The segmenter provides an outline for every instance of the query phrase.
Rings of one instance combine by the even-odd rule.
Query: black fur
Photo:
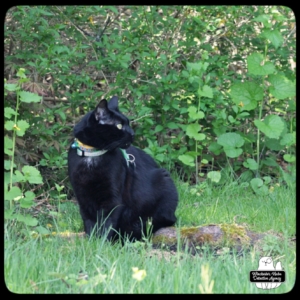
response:
[[[80,211],[84,224],[85,232],[90,235],[94,228],[99,236],[106,233],[109,240],[116,238],[118,232],[123,236],[127,235],[132,240],[138,240],[142,238],[142,234],[146,234],[146,222],[151,218],[154,233],[160,228],[173,225],[176,221],[175,212],[178,200],[177,190],[169,174],[165,169],[161,169],[150,156],[141,150],[129,145],[133,142],[134,133],[129,124],[129,120],[118,110],[118,98],[114,96],[109,102],[101,100],[95,110],[86,114],[74,129],[74,135],[80,142],[101,150],[108,150],[104,155],[93,157],[81,157],[77,154],[77,150],[70,147],[68,157],[68,168],[70,180],[80,207]],[[131,163],[128,167],[120,148],[126,149],[127,154],[132,154],[135,158],[135,167]],[[117,128],[117,124],[122,124],[122,129]]]

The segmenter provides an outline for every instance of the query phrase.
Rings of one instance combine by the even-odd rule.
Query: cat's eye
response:
[[[122,128],[122,124],[117,124],[116,127],[121,130]]]

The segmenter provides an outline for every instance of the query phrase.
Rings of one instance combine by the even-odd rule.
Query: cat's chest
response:
[[[93,169],[96,165],[97,163],[93,157],[85,157],[84,159],[83,157],[82,164],[82,165],[86,167],[88,169]]]
[[[79,173],[88,173],[90,177],[91,176],[93,175],[97,176],[100,174],[114,174],[119,172],[123,169],[122,164],[119,164],[118,160],[101,156],[102,157],[88,157],[80,158],[80,162],[78,167]]]

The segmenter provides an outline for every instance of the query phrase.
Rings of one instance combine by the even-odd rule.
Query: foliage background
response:
[[[67,178],[67,151],[72,139],[72,127],[87,111],[92,110],[100,99],[118,95],[122,112],[129,117],[136,136],[134,144],[153,156],[160,164],[180,174],[181,178],[191,184],[208,181],[214,184],[225,184],[229,177],[261,194],[269,194],[271,182],[295,186],[295,123],[295,17],[291,8],[278,6],[17,6],[8,10],[5,19],[4,45],[5,63],[4,67],[5,87],[5,174],[7,195],[6,200],[7,219],[25,220],[12,215],[12,204],[18,207],[23,196],[22,209],[28,208],[32,217],[41,205],[50,205],[49,199],[59,200],[72,197]],[[31,101],[19,95],[19,90],[40,95],[39,101]],[[23,166],[31,166],[36,169],[23,170]],[[39,179],[32,182],[35,170]],[[36,225],[31,218],[27,225]],[[20,100],[20,105],[16,106],[16,98]],[[27,191],[35,194],[29,194],[22,196]]]

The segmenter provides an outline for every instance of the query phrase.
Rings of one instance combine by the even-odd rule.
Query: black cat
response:
[[[112,240],[120,236],[126,236],[131,240],[139,240],[146,232],[146,223],[151,220],[152,224],[152,233],[161,228],[173,225],[176,221],[175,212],[178,201],[178,196],[176,188],[168,172],[164,169],[160,168],[150,156],[141,150],[130,145],[133,141],[134,133],[129,124],[129,120],[118,110],[118,99],[115,95],[108,103],[105,99],[100,101],[95,110],[86,114],[74,129],[75,140],[69,149],[68,158],[68,168],[70,180],[78,202],[86,233],[91,234],[94,229],[97,236],[106,234],[108,239]]]

